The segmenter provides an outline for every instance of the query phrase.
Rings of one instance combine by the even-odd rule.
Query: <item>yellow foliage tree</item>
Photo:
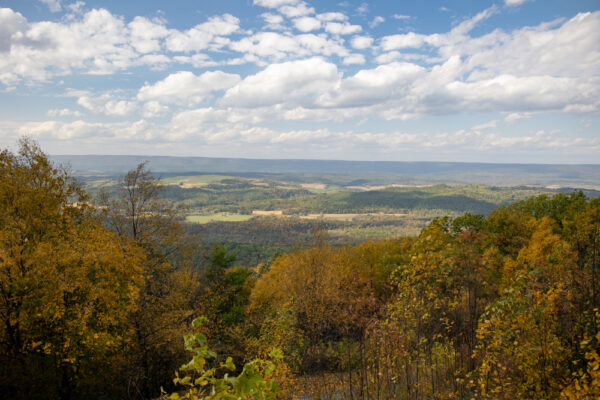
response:
[[[567,348],[563,342],[565,335],[561,333],[569,329],[561,326],[569,321],[560,317],[569,306],[570,294],[566,289],[573,274],[575,257],[569,245],[554,233],[551,221],[545,217],[538,221],[528,245],[522,248],[515,260],[507,259],[505,266],[505,287],[500,298],[489,307],[481,319],[477,333],[480,344],[474,355],[481,363],[477,374],[476,391],[482,399],[548,399],[557,398],[569,368]]]
[[[104,229],[100,222],[93,217],[86,203],[88,197],[64,169],[54,167],[34,142],[23,139],[18,155],[5,150],[0,153],[0,319],[0,343],[3,369],[0,380],[3,389],[11,388],[14,398],[30,398],[43,397],[70,398],[83,365],[102,359],[119,348],[126,336],[123,323],[129,314],[135,310],[139,291],[143,255],[134,248],[126,245]],[[34,374],[39,378],[32,384],[28,377]],[[53,380],[44,383],[44,377],[54,374]],[[41,389],[35,382],[47,386],[42,393],[36,392]]]

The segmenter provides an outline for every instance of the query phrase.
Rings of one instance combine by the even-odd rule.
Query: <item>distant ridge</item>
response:
[[[600,188],[600,165],[515,164],[445,162],[350,161],[327,160],[218,158],[202,157],[140,156],[94,155],[55,155],[50,158],[57,163],[70,165],[75,175],[119,175],[133,168],[142,161],[149,161],[149,167],[154,173],[167,175],[199,173],[266,174],[351,174],[357,177],[379,175],[396,176],[401,180],[415,180],[436,183],[475,183],[513,186],[518,185],[583,187]]]

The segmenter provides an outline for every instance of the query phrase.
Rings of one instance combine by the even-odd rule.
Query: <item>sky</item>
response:
[[[196,0],[144,1],[0,0],[0,148],[13,148],[21,136],[33,137],[49,154],[119,154],[261,158],[528,163],[600,164],[600,2],[596,0],[444,0],[412,1]]]

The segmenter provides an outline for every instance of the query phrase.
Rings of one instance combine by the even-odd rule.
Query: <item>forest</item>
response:
[[[171,199],[179,186],[163,185],[143,162],[120,178],[116,185],[89,191],[65,168],[54,164],[35,142],[23,138],[16,153],[5,148],[0,154],[0,398],[21,399],[414,399],[600,399],[600,254],[600,200],[578,191],[566,193],[532,193],[501,206],[480,197],[470,213],[455,193],[439,200],[422,194],[421,204],[452,207],[455,213],[433,216],[416,234],[346,243],[333,239],[327,225],[277,219],[275,236],[301,232],[304,245],[292,247],[278,243],[268,260],[241,266],[227,247],[214,242],[208,247],[185,222]],[[297,204],[327,199],[319,212],[356,211],[415,206],[402,189],[382,189],[373,199],[362,192],[300,198]],[[276,187],[283,203],[289,193]],[[240,226],[262,223],[251,218]]]

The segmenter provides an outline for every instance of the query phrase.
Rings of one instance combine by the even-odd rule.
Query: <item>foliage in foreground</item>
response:
[[[226,361],[217,367],[207,368],[208,359],[216,358],[217,354],[208,348],[206,336],[201,333],[191,333],[185,336],[185,349],[194,354],[192,359],[179,369],[187,373],[186,377],[180,377],[178,372],[173,382],[186,388],[183,393],[173,393],[168,398],[174,400],[184,399],[195,400],[237,400],[241,399],[266,400],[274,398],[277,392],[277,385],[273,378],[277,367],[275,363],[284,357],[279,350],[274,349],[268,354],[271,360],[255,359],[245,364],[237,376],[228,376],[237,369],[231,357],[227,357]],[[192,322],[193,327],[198,327],[206,321],[205,317],[199,317]],[[220,371],[227,371],[220,377]]]

